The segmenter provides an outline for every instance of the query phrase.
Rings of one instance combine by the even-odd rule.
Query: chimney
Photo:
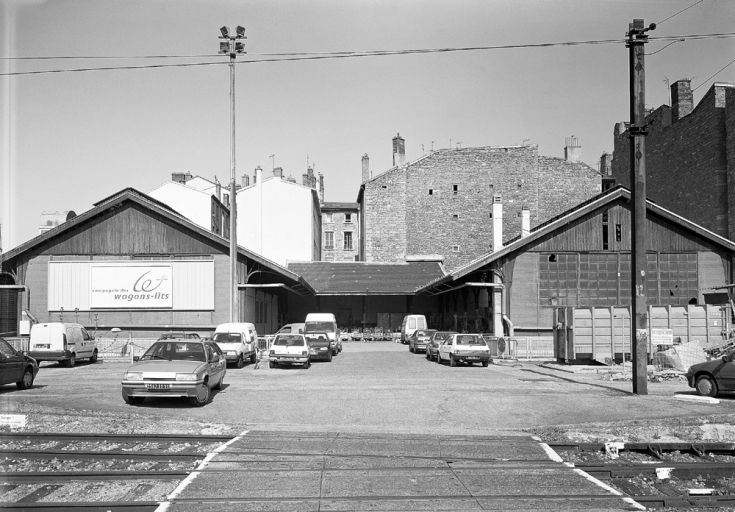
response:
[[[521,238],[527,237],[530,233],[530,210],[527,206],[523,206],[521,212]]]
[[[405,161],[405,141],[398,132],[396,136],[393,139],[393,166],[400,166],[404,165]]]
[[[215,187],[216,195],[217,199],[221,201],[222,197],[222,188],[220,183],[216,177],[215,178]]]
[[[319,198],[321,203],[324,203],[324,177],[322,173],[318,173],[319,191]]]
[[[575,163],[580,162],[581,158],[581,145],[579,145],[578,139],[573,135],[565,139],[564,157],[565,161]]]
[[[273,175],[274,177],[283,178],[283,168],[281,167],[275,167],[273,170]]]
[[[314,175],[314,171],[312,167],[308,167],[307,172],[302,175],[302,185],[312,188],[316,188],[316,179]]]
[[[603,176],[612,176],[612,154],[604,151],[600,158],[600,172]]]
[[[171,178],[172,182],[184,183],[193,177],[189,172],[184,172],[186,173],[172,173]]]
[[[258,184],[262,182],[262,168],[258,165],[255,169],[254,180],[254,184]]]
[[[243,188],[248,187],[250,184],[250,178],[247,174],[243,174],[241,179]]]
[[[691,113],[693,109],[693,94],[691,88],[691,81],[688,79],[683,79],[678,81],[671,85],[670,89],[671,95],[672,122],[675,122],[683,118]]]
[[[362,157],[362,183],[368,182],[370,178],[369,161],[369,157],[367,153],[365,153]]]
[[[492,209],[493,227],[493,251],[499,251],[503,246],[503,220],[502,197],[499,193],[498,194],[493,195]]]

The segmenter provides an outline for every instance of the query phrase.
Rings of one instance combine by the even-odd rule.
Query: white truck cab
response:
[[[33,325],[30,332],[29,349],[28,355],[36,359],[39,364],[43,361],[59,361],[61,366],[73,367],[78,359],[88,359],[93,363],[97,361],[98,350],[94,337],[90,335],[82,325],[74,323],[50,322],[48,323],[41,323]]]
[[[332,352],[332,355],[336,355],[341,349],[341,341],[339,341],[339,332],[336,321],[335,315],[332,313],[308,313],[305,319],[304,330],[304,334],[316,332],[326,332],[330,342],[330,348]]]

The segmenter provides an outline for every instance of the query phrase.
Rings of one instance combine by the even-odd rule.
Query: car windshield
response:
[[[480,337],[476,335],[457,335],[456,344],[461,345],[485,345],[484,340]]]
[[[1,354],[7,357],[10,357],[15,355],[15,351],[12,346],[8,343],[6,341],[4,338],[0,338],[0,354]]]
[[[227,333],[222,332],[218,333],[215,333],[212,338],[214,342],[221,343],[240,343],[242,340],[242,335],[239,333]]]
[[[202,343],[179,341],[158,341],[151,346],[141,358],[141,360],[181,360],[206,361],[205,351]]]
[[[305,342],[304,337],[300,335],[278,335],[274,341],[272,345],[283,346],[304,346]]]
[[[327,343],[330,341],[329,340],[326,333],[312,333],[305,336],[307,340],[311,343]]]
[[[415,336],[427,336],[431,335],[431,331],[425,330],[417,330],[415,334],[417,335]]]
[[[452,336],[453,333],[449,332],[438,332],[434,334],[433,339],[436,340],[442,341],[447,339]]]
[[[334,331],[334,323],[326,321],[322,322],[323,321],[311,321],[306,323],[304,328],[304,332],[310,332],[325,331],[330,332]]]

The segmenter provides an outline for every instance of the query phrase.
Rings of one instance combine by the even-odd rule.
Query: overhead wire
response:
[[[682,13],[688,10],[701,3],[705,0],[698,0],[698,1],[683,9],[675,13],[661,21],[657,22],[656,25],[660,25],[668,21]]]
[[[721,72],[734,63],[735,63],[735,59],[733,59],[727,64],[721,68],[716,72],[703,81],[696,87],[691,90],[695,91],[707,83]]]
[[[610,44],[618,44],[625,43],[625,39],[605,39],[601,40],[571,41],[561,42],[459,47],[389,50],[348,51],[336,52],[304,52],[257,54],[268,58],[243,59],[234,63],[239,65],[269,62],[281,62],[383,56],[417,54],[425,54],[512,49],[521,49]],[[50,70],[19,71],[0,73],[0,76],[13,76],[77,72],[123,70],[207,66],[228,64],[227,60],[216,62],[181,63],[169,64],[150,64],[56,69]],[[649,41],[669,41],[676,42],[689,39],[693,40],[712,39],[735,37],[735,32],[727,33],[697,34],[649,38]],[[95,58],[102,59],[106,58],[121,59],[152,58],[184,58],[188,56],[177,56],[99,57],[75,57],[67,56],[66,58]],[[6,59],[40,59],[44,57],[26,57],[24,58],[2,58]],[[202,55],[193,57],[210,57],[210,55]]]

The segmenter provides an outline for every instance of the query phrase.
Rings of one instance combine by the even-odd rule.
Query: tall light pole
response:
[[[230,155],[231,171],[230,194],[230,270],[229,280],[230,284],[230,321],[235,322],[239,321],[238,282],[237,277],[237,216],[236,193],[236,163],[235,140],[236,127],[235,120],[235,70],[234,66],[236,55],[244,53],[245,28],[241,26],[237,26],[235,35],[230,35],[228,26],[224,26],[219,29],[221,30],[219,54],[229,54],[230,60],[229,64],[230,74],[231,151]]]

